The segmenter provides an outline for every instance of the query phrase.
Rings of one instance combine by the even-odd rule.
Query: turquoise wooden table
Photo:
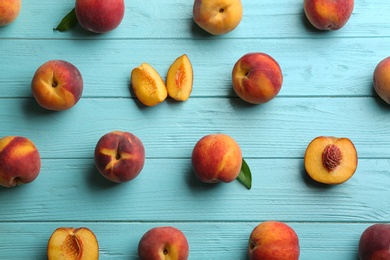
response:
[[[101,259],[137,259],[137,242],[147,230],[155,226],[172,225],[184,231],[190,245],[190,259],[247,259],[247,241],[252,230],[258,223],[267,220],[283,221],[292,226],[299,236],[302,260],[356,260],[358,240],[364,229],[373,223],[390,222],[390,107],[375,94],[372,84],[372,74],[377,62],[390,55],[390,2],[386,0],[356,0],[354,12],[345,27],[336,32],[321,32],[313,28],[304,17],[302,0],[243,0],[244,16],[240,25],[232,32],[223,36],[210,36],[195,25],[192,19],[192,1],[174,0],[127,0],[124,20],[116,30],[100,35],[89,33],[78,27],[64,33],[52,30],[74,5],[74,1],[25,0],[20,15],[14,23],[0,29],[0,136],[17,135],[28,137],[35,143],[42,156],[42,167],[39,177],[32,183],[10,189],[0,188],[0,259],[46,259],[47,242],[54,229],[64,226],[87,227],[94,231],[99,241]],[[199,182],[191,171],[191,152],[196,142],[205,135],[217,132],[229,134],[239,143],[253,174],[253,187],[249,191],[237,181],[227,184],[207,185]],[[168,100],[154,107],[142,106],[129,90],[131,70],[143,62],[151,64],[161,75],[165,75],[170,64],[182,54],[187,54],[194,68],[194,85],[190,100],[181,103]],[[303,166],[303,156],[308,143],[319,134],[351,138],[359,154],[359,164],[355,175],[345,183],[335,186],[319,185],[308,177]],[[131,182],[118,185],[105,180],[95,169],[93,154],[96,143],[102,135],[113,130],[131,131],[143,141],[146,151],[145,167],[139,176]],[[76,106],[64,112],[51,112],[40,107],[32,97],[30,85],[33,74],[40,65],[51,59],[65,59],[78,67],[84,78],[84,90],[82,98]],[[233,93],[231,82],[231,71],[235,62],[244,54],[256,51],[268,53],[278,61],[283,71],[284,83],[279,95],[268,103],[256,106],[246,104]]]

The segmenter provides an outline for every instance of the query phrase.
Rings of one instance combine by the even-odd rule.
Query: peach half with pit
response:
[[[31,84],[32,94],[39,105],[48,110],[61,111],[69,109],[75,105],[81,98],[83,90],[83,78],[78,68],[69,62],[62,60],[50,60],[41,65],[36,71],[33,77]]]
[[[304,11],[306,16],[311,24],[316,28],[320,30],[338,30],[344,26],[347,23],[351,16],[354,8],[354,0],[304,0]]]
[[[234,30],[240,23],[242,19],[243,13],[243,9],[242,5],[241,0],[195,0],[193,7],[193,18],[195,23],[201,28],[211,34],[216,35],[220,35],[228,33]]]
[[[123,19],[125,11],[125,5],[124,0],[76,0],[75,5],[75,14],[79,23],[81,27],[89,31],[97,33],[105,33],[111,31],[115,29],[119,26]]]
[[[1,0],[0,3],[0,26],[5,26],[13,22],[18,16],[20,12],[22,5],[22,1],[20,0]]]
[[[344,182],[351,178],[357,169],[358,161],[358,155],[355,146],[349,138],[342,138],[330,136],[318,136],[309,143],[304,156],[304,164],[306,171],[311,178],[318,182],[326,184],[339,184]]]
[[[192,152],[192,156],[191,160],[194,173],[199,180],[206,183],[227,182],[225,183],[231,182],[236,179],[240,173],[242,164],[242,152],[238,143],[230,136],[222,133],[216,133],[207,135],[201,138],[195,145]]]
[[[128,181],[132,180],[138,176],[143,168],[145,160],[145,150],[142,141],[132,133],[123,131],[112,131],[102,136],[98,141],[95,148],[94,157],[96,167],[100,174],[109,180],[118,183],[128,182]]]
[[[47,252],[48,260],[95,260],[99,259],[99,248],[98,241],[95,235],[89,228],[83,227],[78,228],[68,227],[60,227],[55,230],[52,234],[48,242],[47,248]]]
[[[139,260],[187,260],[189,255],[189,245],[186,237],[182,231],[177,228],[170,226],[162,226],[160,227],[156,227],[149,230],[143,235],[139,242],[138,247]]]
[[[254,228],[250,235],[248,246],[248,255],[250,260],[299,260],[300,250],[299,239],[294,229],[285,223],[278,221],[273,221],[269,220],[261,223]]]
[[[41,160],[39,152],[34,143],[29,138],[18,136],[7,136],[0,139],[0,185],[4,187],[13,187],[17,185],[29,183],[35,180],[39,174],[41,167]]]
[[[386,103],[390,104],[390,57],[386,57],[378,63],[374,71],[373,77],[373,81],[374,89],[380,98],[386,102]]]
[[[172,98],[177,101],[183,101],[188,100],[192,91],[193,81],[193,70],[192,65],[187,55],[183,54],[174,61],[171,65],[168,71],[166,79],[166,84],[168,95]]]
[[[252,104],[260,104],[265,103],[273,99],[278,94],[281,89],[283,81],[283,77],[281,69],[277,61],[268,54],[260,52],[255,52],[251,53],[248,53],[241,57],[235,64],[232,71],[232,82],[235,93],[243,100]]]
[[[141,103],[147,106],[154,106],[162,102],[167,98],[168,94],[166,86],[163,79],[159,74],[150,64],[146,63],[142,63],[141,65],[133,69],[131,73],[131,83],[134,93],[138,99]]]

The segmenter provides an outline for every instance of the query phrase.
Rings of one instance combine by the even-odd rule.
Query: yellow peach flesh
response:
[[[142,103],[147,106],[155,106],[163,101],[167,98],[168,94],[165,84],[163,80],[156,70],[150,65],[146,63],[142,63],[139,67],[133,69],[131,75],[131,83],[135,94],[138,99]]]
[[[356,150],[352,142],[347,138],[325,137],[316,137],[309,145],[305,153],[304,164],[306,170],[310,177],[319,182],[327,184],[338,184],[347,181],[355,172],[357,167],[358,159]],[[327,168],[323,160],[323,153],[329,145],[335,145],[341,150],[341,157],[337,166],[332,169]]]
[[[168,93],[169,96],[178,101],[184,101],[189,98],[192,91],[193,81],[193,72],[192,65],[186,54],[184,54],[175,60],[168,70],[167,76],[167,80],[166,84]]]

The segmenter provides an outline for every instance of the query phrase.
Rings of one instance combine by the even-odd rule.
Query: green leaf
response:
[[[250,169],[248,165],[244,159],[242,159],[242,164],[240,172],[237,178],[237,180],[243,184],[248,190],[250,190],[252,186],[252,175]]]
[[[57,27],[53,29],[55,30],[62,31],[60,32],[66,31],[74,27],[78,22],[75,12],[75,8],[73,8],[61,21]]]

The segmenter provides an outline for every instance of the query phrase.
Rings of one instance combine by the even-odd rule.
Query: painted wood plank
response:
[[[52,30],[74,6],[74,1],[70,0],[64,1],[37,0],[33,1],[25,1],[21,12],[17,20],[9,26],[1,29],[0,38],[23,38],[92,39],[125,38],[131,39],[140,38],[208,38],[212,37],[199,28],[193,21],[192,16],[193,1],[173,0],[169,1],[149,0],[147,4],[143,1],[125,1],[126,5],[125,16],[120,26],[115,30],[107,34],[97,35],[87,32],[78,27],[73,31],[66,33],[56,32]],[[328,33],[322,33],[312,27],[308,22],[304,14],[302,0],[280,0],[276,6],[274,2],[266,1],[258,1],[242,0],[244,11],[244,16],[239,26],[233,32],[218,38],[287,38],[330,37],[334,38],[341,37],[388,37],[390,33],[388,14],[390,11],[390,7],[387,0],[363,1],[356,1],[353,13],[349,21],[342,30]]]
[[[271,219],[277,219],[282,221],[351,223],[358,222],[390,222],[390,206],[388,192],[390,188],[389,159],[360,159],[356,174],[345,183],[335,186],[328,186],[317,183],[310,179],[305,172],[302,159],[246,159],[253,173],[253,187],[249,191],[237,181],[231,183],[205,184],[198,181],[192,171],[190,159],[147,159],[143,170],[137,178],[128,183],[119,185],[107,181],[97,172],[92,159],[52,160],[43,160],[41,173],[33,183],[12,189],[0,188],[0,203],[2,207],[0,218],[2,222],[21,221],[37,222],[54,221],[123,221],[140,222],[177,221],[250,222]]]
[[[2,99],[0,105],[0,119],[1,125],[0,136],[14,135],[27,136],[35,142],[43,158],[92,158],[95,145],[101,136],[113,130],[129,131],[138,136],[144,143],[147,158],[189,158],[195,143],[205,135],[217,132],[223,132],[232,136],[240,145],[245,156],[255,158],[302,158],[309,142],[317,136],[326,135],[350,138],[354,142],[360,158],[390,158],[390,152],[390,124],[387,118],[388,106],[378,98],[277,98],[261,106],[248,106],[239,99],[211,98],[194,98],[182,103],[167,101],[155,107],[147,108],[140,106],[134,99],[94,99],[84,98],[72,109],[62,112],[51,112],[39,107],[33,99]]]
[[[151,64],[165,80],[169,66],[176,58],[185,53],[191,60],[194,72],[194,84],[191,97],[236,97],[232,87],[232,69],[237,60],[243,55],[249,52],[265,52],[274,57],[281,65],[284,81],[279,96],[376,96],[372,84],[373,71],[378,62],[389,55],[390,38],[377,38],[368,40],[359,38],[332,39],[334,38],[308,39],[232,39],[227,41],[211,39],[177,39],[173,40],[163,39],[154,40],[82,41],[78,40],[72,41],[50,40],[42,44],[42,40],[0,40],[0,55],[5,62],[0,63],[0,97],[31,97],[30,84],[36,69],[47,60],[62,59],[69,61],[79,68],[84,78],[84,88],[83,97],[128,97],[133,96],[130,90],[130,75],[132,70],[143,62]]]
[[[190,259],[198,259],[213,260],[217,259],[236,260],[247,259],[246,247],[250,232],[260,222],[228,223],[169,222],[155,223],[104,223],[82,222],[56,222],[54,223],[0,223],[0,230],[3,234],[0,238],[0,258],[6,260],[45,259],[46,255],[47,242],[50,236],[55,229],[62,226],[71,227],[85,226],[93,230],[98,239],[100,248],[100,259],[138,259],[137,252],[138,243],[143,234],[152,227],[170,225],[181,229],[186,236],[190,246]],[[287,223],[295,230],[298,235],[301,249],[300,260],[309,260],[315,259],[322,260],[357,260],[357,246],[361,234],[371,223],[359,223],[355,224],[341,223]]]

